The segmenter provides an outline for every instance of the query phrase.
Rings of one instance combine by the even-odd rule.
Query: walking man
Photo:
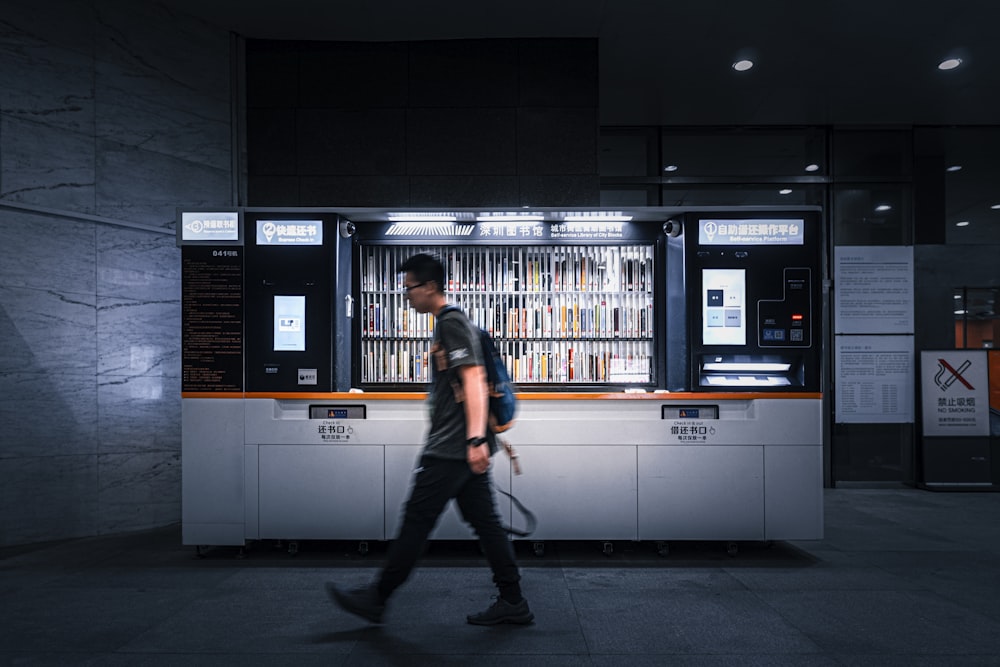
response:
[[[491,488],[490,457],[497,450],[495,436],[488,430],[488,390],[478,330],[459,309],[449,307],[444,291],[445,271],[440,261],[428,254],[414,254],[399,267],[404,276],[404,288],[411,306],[419,313],[431,313],[437,318],[431,350],[433,376],[428,398],[431,425],[414,477],[411,494],[405,505],[403,523],[388,552],[387,561],[377,580],[368,586],[349,591],[340,590],[334,583],[326,583],[327,592],[342,609],[375,623],[380,623],[390,596],[408,578],[434,526],[450,500],[455,499],[462,516],[474,528],[489,564],[500,595],[486,610],[467,616],[468,623],[482,625],[531,623],[534,617],[520,590],[520,576],[513,549],[500,520]]]

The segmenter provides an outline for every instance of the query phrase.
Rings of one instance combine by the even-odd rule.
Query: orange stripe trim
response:
[[[739,393],[731,392],[721,393],[681,392],[659,393],[574,393],[552,392],[525,392],[516,394],[519,400],[546,400],[550,401],[587,400],[624,400],[669,401],[679,400],[692,401],[768,399],[806,399],[817,400],[823,397],[823,393],[773,393],[753,392]],[[243,398],[250,399],[363,401],[364,400],[424,400],[427,394],[420,392],[330,392],[324,393],[288,392],[182,392],[182,398]]]

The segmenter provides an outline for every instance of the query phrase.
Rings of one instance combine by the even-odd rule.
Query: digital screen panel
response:
[[[746,282],[744,269],[702,269],[702,344],[707,345],[746,345]]]
[[[274,300],[274,351],[305,351],[306,347],[305,334],[305,296],[281,296],[275,295]]]

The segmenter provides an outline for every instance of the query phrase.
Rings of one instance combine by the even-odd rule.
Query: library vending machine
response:
[[[685,336],[689,347],[688,382],[692,391],[816,392],[820,391],[821,333],[821,228],[818,212],[779,213],[753,216],[731,212],[726,214],[687,213],[683,218],[686,291]]]
[[[355,385],[366,389],[395,388],[425,384],[430,380],[428,354],[435,321],[430,314],[416,314],[408,305],[398,267],[411,255],[422,252],[437,256],[445,266],[447,298],[465,311],[472,321],[491,333],[514,381],[523,388],[534,385],[601,388],[630,386],[654,389],[662,374],[656,318],[657,281],[662,271],[662,236],[657,225],[631,225],[615,221],[579,222],[521,215],[502,220],[474,218],[431,223],[419,219],[359,224],[357,240],[357,301]]]

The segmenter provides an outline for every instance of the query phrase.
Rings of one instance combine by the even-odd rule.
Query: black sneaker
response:
[[[513,604],[497,597],[494,603],[483,612],[467,616],[468,623],[478,625],[493,625],[505,623],[518,624],[529,624],[534,620],[534,615],[530,610],[526,599],[522,599],[519,603]]]
[[[325,587],[327,593],[334,602],[344,610],[361,617],[373,623],[381,623],[383,614],[385,610],[385,604],[380,599],[374,585],[355,589],[350,591],[339,590],[333,582],[326,582]]]

